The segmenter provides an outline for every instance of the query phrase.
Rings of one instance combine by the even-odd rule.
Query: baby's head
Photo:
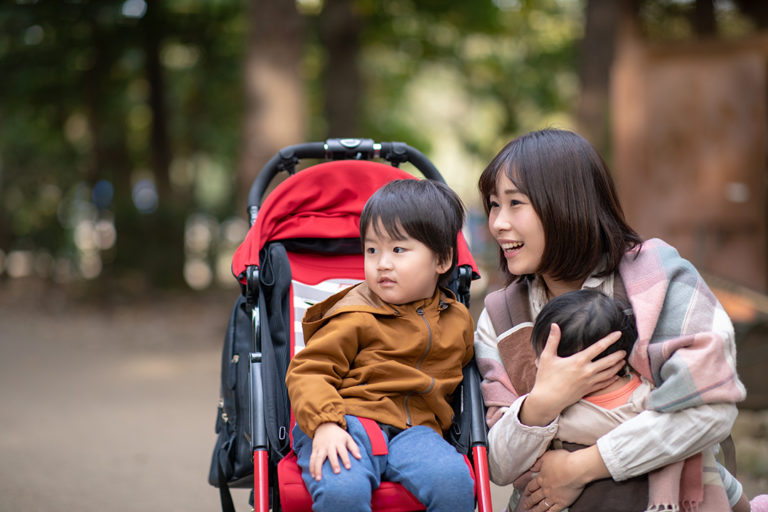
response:
[[[599,291],[584,289],[566,293],[553,299],[547,303],[536,318],[531,337],[534,350],[537,356],[541,354],[548,338],[551,324],[556,323],[560,327],[561,339],[558,348],[558,356],[567,357],[584,349],[614,331],[621,331],[621,338],[594,359],[598,359],[620,350],[625,350],[628,356],[637,338],[637,333],[634,316],[630,305],[623,305]]]
[[[406,241],[410,239],[422,244],[430,251],[436,260],[440,284],[446,284],[457,262],[457,238],[463,224],[464,216],[464,207],[459,197],[446,184],[429,180],[403,179],[390,182],[375,192],[368,200],[361,214],[360,221],[360,236],[366,260],[366,279],[369,280],[368,270],[370,257],[383,251],[381,247],[373,247],[370,241]],[[395,254],[408,253],[399,247],[395,247]],[[376,263],[376,265],[387,265],[389,261]]]

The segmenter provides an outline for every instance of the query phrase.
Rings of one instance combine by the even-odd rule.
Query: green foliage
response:
[[[366,103],[365,119],[369,128],[376,136],[419,141],[428,151],[432,143],[429,134],[435,124],[450,124],[456,132],[456,140],[468,152],[486,159],[494,153],[502,142],[519,133],[540,127],[554,117],[568,118],[575,96],[576,67],[575,46],[581,36],[581,5],[574,1],[507,2],[419,1],[399,0],[376,4],[365,27],[365,44],[362,57],[369,94]],[[432,98],[436,103],[447,89],[453,90],[445,105],[434,108],[438,114],[455,110],[455,115],[446,118],[418,117],[419,110],[409,99],[416,84],[436,92]]]
[[[184,221],[194,212],[222,220],[240,212],[233,190],[243,123],[243,69],[248,29],[247,3],[239,0],[70,0],[66,1],[18,0],[0,5],[0,171],[0,252],[27,249],[69,259],[75,267],[97,258],[108,275],[145,273],[157,284],[182,263]],[[473,174],[510,136],[551,123],[568,123],[576,92],[575,47],[582,33],[582,4],[576,0],[387,0],[352,0],[360,21],[361,43],[358,56],[365,88],[359,113],[363,135],[380,140],[403,140],[432,156],[451,144],[475,160]],[[310,141],[324,138],[322,71],[331,64],[318,36],[318,18],[323,2],[301,2],[307,23],[306,48],[301,70],[310,109]],[[133,200],[136,184],[145,178],[156,183],[159,204],[141,213]],[[153,128],[158,120],[165,124],[170,165],[166,175],[158,165]],[[163,112],[153,111],[153,83],[147,70],[154,50],[161,65]],[[117,243],[83,244],[83,233],[96,232],[107,224],[117,228]],[[93,190],[106,181],[115,195],[99,204]]]
[[[653,41],[681,41],[697,37],[694,18],[696,17],[695,1],[665,0],[645,0],[639,4],[638,14],[642,30],[646,37]],[[712,11],[717,37],[742,37],[755,32],[757,18],[750,16],[749,4],[760,4],[758,2],[739,0],[735,2],[713,0]],[[755,13],[764,15],[764,8]],[[746,11],[740,7],[747,7]]]
[[[150,10],[142,0],[89,0],[58,2],[17,0],[0,5],[0,95],[0,251],[6,252],[25,248],[74,259],[73,265],[93,257],[142,271],[139,257],[146,251],[151,261],[162,261],[167,254],[182,254],[177,233],[182,234],[186,212],[204,210],[223,216],[232,214],[231,193],[215,196],[195,193],[199,165],[185,171],[183,161],[209,161],[214,168],[234,170],[242,112],[241,67],[247,30],[243,3],[235,0],[152,2]],[[162,66],[162,95],[165,106],[162,119],[167,127],[166,151],[171,153],[170,190],[163,191],[157,211],[138,213],[131,199],[133,185],[143,177],[160,184],[164,179],[153,166],[152,129],[155,115],[150,104],[151,86],[147,71],[151,37],[158,38],[157,56]],[[78,240],[76,229],[85,222],[94,225],[100,221],[114,223],[121,229],[118,238],[122,253],[115,259],[115,249],[89,250]],[[114,201],[96,206],[92,196],[94,185],[103,179],[114,188]],[[128,228],[132,224],[145,225],[166,236],[152,237],[153,243],[148,249],[146,233]],[[150,279],[159,283],[168,272],[181,277],[181,256],[168,259],[179,269],[164,268],[162,278],[150,274]],[[233,180],[216,175],[230,185]]]

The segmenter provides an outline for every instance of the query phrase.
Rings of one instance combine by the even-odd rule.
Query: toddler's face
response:
[[[387,235],[382,225],[378,225],[380,234],[370,225],[364,243],[364,269],[366,281],[371,290],[383,300],[392,304],[404,304],[433,296],[440,275],[448,270],[450,262],[441,263],[434,252],[423,243],[406,235],[405,239],[397,240]]]

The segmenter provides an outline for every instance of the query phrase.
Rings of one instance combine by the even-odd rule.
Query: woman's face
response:
[[[523,194],[504,172],[500,172],[496,184],[495,193],[490,195],[489,229],[503,251],[509,272],[517,276],[535,273],[540,266],[545,248],[545,239],[543,226],[527,195]]]

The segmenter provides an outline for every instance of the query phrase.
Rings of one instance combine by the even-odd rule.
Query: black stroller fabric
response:
[[[264,248],[261,255],[262,267],[260,291],[257,304],[251,305],[245,295],[240,295],[235,302],[228,324],[222,354],[220,398],[216,422],[217,441],[214,447],[208,483],[220,488],[223,510],[235,510],[228,487],[252,487],[253,455],[250,444],[250,408],[248,358],[254,347],[254,335],[259,336],[262,349],[264,395],[276,398],[265,402],[265,415],[271,460],[278,461],[289,452],[290,405],[285,384],[285,373],[290,360],[290,312],[289,293],[291,273],[285,249],[281,243],[271,243]],[[268,320],[260,322],[258,332],[254,333],[252,311],[253,306],[258,307],[260,318]]]

